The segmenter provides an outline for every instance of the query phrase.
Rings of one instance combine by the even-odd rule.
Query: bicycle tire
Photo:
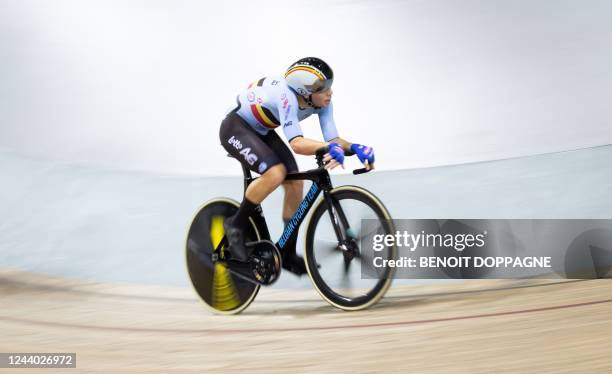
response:
[[[239,209],[239,202],[226,198],[217,198],[208,201],[201,206],[194,216],[188,230],[185,245],[186,268],[195,293],[208,309],[217,314],[238,314],[248,307],[258,293],[260,286],[233,275],[221,262],[212,262],[212,252],[224,235],[223,228],[223,220],[227,217],[232,216]],[[249,241],[260,240],[259,230],[251,218],[249,218],[250,227],[245,230],[245,240]]]
[[[321,270],[314,254],[314,236],[321,218],[327,212],[328,206],[325,199],[320,199],[314,208],[308,224],[305,240],[304,254],[308,273],[315,288],[322,298],[332,305],[343,310],[352,311],[365,309],[377,303],[385,294],[391,285],[395,269],[391,267],[386,268],[374,287],[364,295],[356,297],[347,297],[334,290],[321,275]],[[339,201],[346,200],[356,200],[370,207],[381,222],[386,233],[394,233],[395,231],[389,212],[378,198],[366,189],[356,186],[340,186],[330,191],[332,198]],[[397,258],[397,247],[390,247],[388,258]]]

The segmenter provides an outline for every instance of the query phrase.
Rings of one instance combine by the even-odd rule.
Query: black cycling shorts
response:
[[[288,172],[295,172],[299,170],[295,159],[291,151],[274,130],[269,131],[266,135],[262,135],[253,130],[234,110],[222,121],[219,134],[221,143],[227,152],[237,159],[251,170],[257,173],[262,174],[272,166],[282,163],[284,164]]]

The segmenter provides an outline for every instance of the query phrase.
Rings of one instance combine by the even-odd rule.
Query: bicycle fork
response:
[[[347,246],[353,238],[348,236],[347,234],[351,228],[348,223],[346,216],[338,200],[334,199],[326,190],[324,193],[324,198],[328,206],[328,210],[330,217],[339,245],[339,249],[352,258],[356,254],[353,252],[355,248]]]

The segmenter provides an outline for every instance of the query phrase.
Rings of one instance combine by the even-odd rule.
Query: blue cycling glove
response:
[[[368,165],[372,165],[375,161],[374,151],[373,148],[367,146],[354,143],[354,144],[351,145],[351,152],[355,153],[361,162],[364,164],[368,161]]]
[[[344,152],[343,148],[337,143],[333,142],[329,144],[329,153],[332,158],[340,164],[342,165],[344,161]]]

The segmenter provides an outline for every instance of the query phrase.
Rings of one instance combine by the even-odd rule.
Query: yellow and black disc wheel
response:
[[[239,203],[230,199],[220,198],[206,202],[198,211],[194,217],[187,235],[186,246],[186,266],[193,287],[200,298],[213,312],[221,314],[236,314],[241,312],[253,301],[259,290],[260,286],[233,275],[222,261],[213,261],[213,252],[225,236],[223,225],[225,218],[233,215],[238,211]],[[254,241],[260,239],[256,226],[250,219],[250,225],[245,231],[245,242]],[[217,254],[222,257],[222,252]]]

